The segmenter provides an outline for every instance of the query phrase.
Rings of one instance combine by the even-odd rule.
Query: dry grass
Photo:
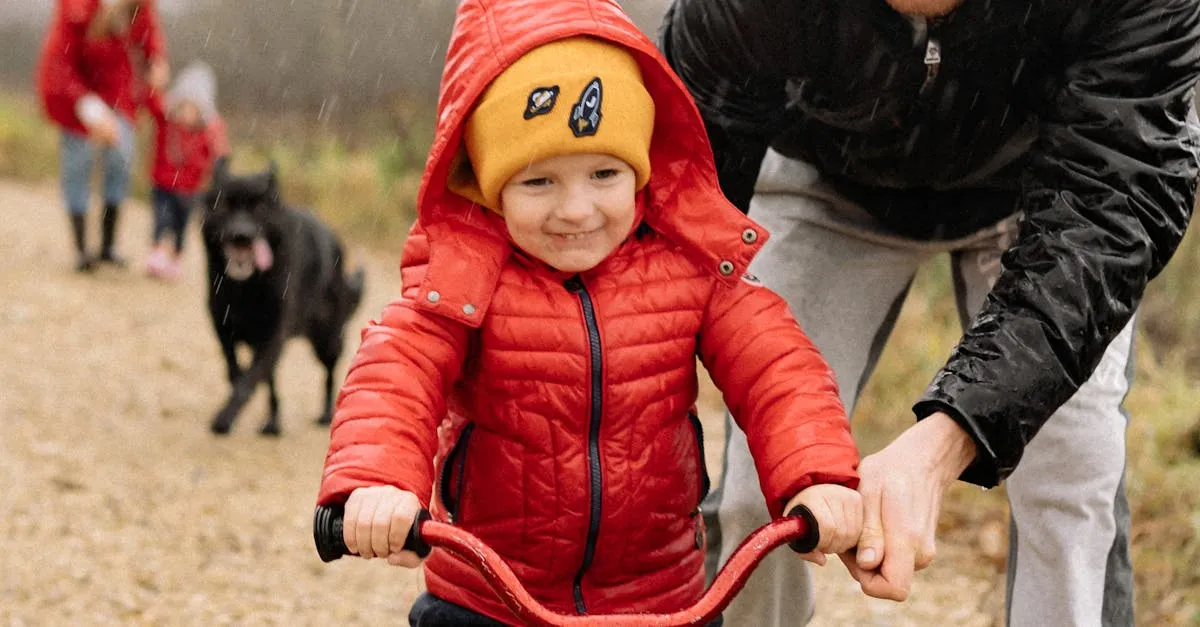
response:
[[[32,99],[5,96],[0,98],[0,177],[24,180],[38,180],[54,176],[57,166],[57,135],[51,126],[40,119]]]
[[[284,197],[291,203],[312,208],[345,237],[376,246],[398,250],[415,214],[415,202],[428,139],[420,130],[419,114],[398,105],[392,111],[378,114],[369,127],[386,129],[387,133],[351,133],[292,115],[264,121],[253,117],[234,117],[229,120],[234,149],[232,167],[236,170],[253,170],[273,159],[279,167]],[[0,94],[0,178],[47,183],[57,175],[58,133],[42,116],[35,101],[28,96]],[[131,195],[135,198],[148,198],[152,135],[149,121],[139,126],[139,155],[132,178]]]

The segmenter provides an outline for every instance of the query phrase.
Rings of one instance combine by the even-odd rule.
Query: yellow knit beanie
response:
[[[610,154],[628,163],[636,174],[636,189],[642,189],[650,177],[649,149],[654,123],[654,103],[643,84],[637,62],[629,52],[619,46],[588,37],[577,37],[548,43],[527,53],[495,78],[480,98],[476,107],[466,122],[464,140],[469,163],[459,163],[450,174],[449,189],[495,211],[500,211],[500,191],[511,177],[532,163],[562,154],[595,153]]]

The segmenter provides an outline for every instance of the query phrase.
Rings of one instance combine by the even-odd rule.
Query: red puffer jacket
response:
[[[777,517],[788,499],[814,482],[856,486],[858,456],[832,374],[778,296],[742,275],[768,234],[725,200],[718,187],[710,148],[696,108],[655,48],[610,0],[469,0],[460,6],[444,75],[436,136],[418,200],[420,216],[404,247],[401,295],[366,330],[338,400],[318,503],[341,503],[357,487],[392,484],[433,502],[434,513],[478,535],[506,559],[534,597],[558,612],[672,612],[695,601],[703,590],[703,528],[696,509],[707,487],[698,421],[693,412],[697,391],[696,355],[704,362],[749,441],[770,511]],[[482,90],[507,64],[538,44],[583,34],[604,38],[634,51],[657,109],[643,227],[598,267],[577,276],[557,272],[513,249],[501,218],[446,190],[447,175],[459,150],[464,119]],[[502,621],[512,618],[473,569],[439,550],[425,564],[429,592]]]
[[[157,14],[154,0],[143,0],[128,29],[123,35],[92,38],[87,37],[88,26],[99,9],[101,0],[58,0],[58,10],[51,22],[38,63],[36,79],[37,89],[47,116],[57,124],[76,133],[85,134],[86,130],[75,114],[76,101],[89,93],[95,93],[115,111],[133,121],[140,101],[141,80],[131,60],[131,53],[140,52],[146,62],[166,56],[165,44]]]

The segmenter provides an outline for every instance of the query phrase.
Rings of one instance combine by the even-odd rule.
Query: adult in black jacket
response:
[[[913,409],[919,422],[861,465],[866,524],[856,558],[843,558],[868,595],[904,600],[914,571],[931,563],[940,497],[956,477],[988,488],[1006,480],[1013,516],[1009,579],[1011,625],[1127,625],[1133,621],[1128,509],[1123,486],[1126,418],[1120,404],[1130,384],[1133,320],[1146,285],[1168,263],[1192,215],[1198,165],[1198,134],[1192,102],[1200,61],[1200,4],[1195,0],[1098,0],[1069,2],[984,0],[673,0],[660,32],[662,48],[696,99],[710,132],[722,186],[730,200],[771,230],[771,238],[750,270],[788,299],[801,323],[833,365],[849,408],[870,374],[918,266],[936,254],[949,253],[965,334]],[[757,574],[726,615],[727,625],[776,625],[812,614],[803,563],[779,554]],[[733,428],[727,447],[726,481],[706,505],[713,554],[726,556],[746,532],[765,521],[765,508],[755,498],[744,438]]]

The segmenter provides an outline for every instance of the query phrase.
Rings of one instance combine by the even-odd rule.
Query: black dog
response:
[[[260,382],[269,384],[270,413],[260,432],[271,435],[280,434],[279,408],[274,375],[285,341],[292,337],[306,336],[326,370],[324,410],[316,422],[330,424],[334,392],[334,368],[343,350],[343,328],[360,303],[364,286],[364,270],[360,267],[351,276],[343,273],[343,249],[335,234],[308,212],[283,205],[279,196],[276,168],[273,162],[266,172],[247,176],[232,176],[223,160],[215,168],[210,188],[205,195],[205,217],[201,228],[206,249],[210,281],[209,310],[226,359],[232,391],[225,406],[215,415],[210,428],[216,434],[227,434],[237,416]],[[253,363],[245,370],[239,365],[235,348],[241,342],[253,349]]]

